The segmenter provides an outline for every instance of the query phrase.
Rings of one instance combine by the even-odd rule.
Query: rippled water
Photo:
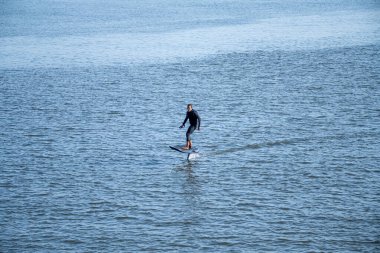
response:
[[[153,1],[128,4],[113,0],[107,8],[99,8],[100,1],[84,1],[76,10],[72,1],[62,1],[52,10],[46,7],[49,1],[30,1],[32,8],[22,11],[23,1],[13,5],[3,0],[1,18],[5,28],[0,34],[0,54],[5,60],[0,62],[0,169],[0,252],[7,252],[253,252],[376,252],[380,250],[380,128],[380,80],[378,3],[369,1],[343,6],[341,1],[330,1],[324,6],[304,4],[300,1],[273,2],[269,4],[245,1],[193,1],[176,5],[171,0],[152,7]],[[200,150],[200,157],[187,162],[186,155],[170,150],[169,145],[184,143],[185,131],[178,129],[186,114],[186,104],[191,102],[202,117],[202,130],[194,133],[194,143]],[[61,15],[63,25],[53,22],[57,18],[43,13],[46,8]],[[130,18],[139,10],[147,8],[156,15]],[[22,24],[15,9],[31,18]],[[88,9],[98,14],[85,13],[82,17],[76,11]],[[40,21],[48,18],[51,24],[48,29]],[[78,26],[67,21],[69,13]],[[126,17],[119,10],[131,10]],[[89,44],[95,37],[101,40]],[[17,29],[9,29],[12,23]]]

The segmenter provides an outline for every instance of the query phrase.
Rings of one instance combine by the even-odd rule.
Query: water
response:
[[[380,250],[380,143],[380,119],[379,4],[375,1],[327,1],[323,4],[292,1],[178,1],[109,1],[106,6],[100,1],[46,1],[0,1],[0,32],[0,164],[0,252],[9,252],[325,252],[376,252]],[[187,162],[185,155],[170,150],[167,146],[184,143],[185,131],[178,129],[185,115],[187,103],[193,103],[203,119],[201,131],[194,134],[194,144],[202,151],[199,158]]]

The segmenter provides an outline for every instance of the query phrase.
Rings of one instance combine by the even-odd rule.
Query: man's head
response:
[[[192,111],[192,104],[188,104],[187,106],[187,110],[188,112]]]

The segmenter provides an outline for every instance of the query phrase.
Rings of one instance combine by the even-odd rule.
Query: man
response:
[[[193,104],[188,104],[187,107],[187,112],[186,117],[183,123],[180,127],[181,128],[183,128],[185,125],[187,120],[189,119],[190,125],[186,133],[186,146],[182,147],[182,149],[187,150],[191,149],[192,148],[192,144],[191,135],[195,130],[196,129],[200,130],[200,127],[201,119],[197,111],[193,110],[192,105]]]

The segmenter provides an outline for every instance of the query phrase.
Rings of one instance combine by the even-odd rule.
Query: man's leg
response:
[[[189,128],[186,133],[186,144],[183,148],[182,146],[182,149],[186,150],[190,149],[190,130],[189,132],[190,128]]]
[[[185,147],[181,148],[186,150],[191,149],[192,143],[190,135],[194,132],[195,128],[194,126],[189,126],[189,127],[186,133],[186,138],[187,142]]]
[[[192,147],[192,142],[191,135],[195,130],[195,126],[190,126],[187,132],[188,148],[189,149],[193,148]]]
[[[185,146],[183,147],[181,148],[185,150],[191,149],[190,148],[190,141],[187,141]]]

